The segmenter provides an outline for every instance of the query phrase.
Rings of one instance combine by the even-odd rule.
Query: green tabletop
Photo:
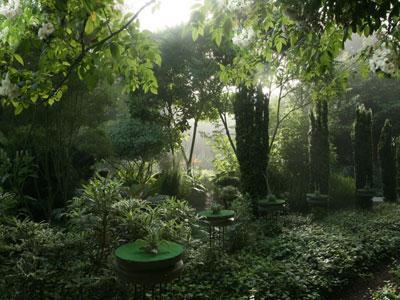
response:
[[[282,205],[286,203],[286,201],[282,199],[277,199],[273,201],[259,201],[259,205],[262,206],[267,206]]]
[[[154,254],[146,252],[143,248],[145,245],[145,241],[141,240],[137,240],[134,242],[123,245],[116,249],[115,254],[119,259],[140,263],[153,262],[161,261],[171,259],[180,255],[184,252],[184,248],[182,245],[172,242],[164,240],[160,242],[158,254]]]
[[[234,217],[235,213],[233,210],[220,210],[219,212],[215,213],[211,210],[207,210],[199,212],[199,215],[208,219],[216,219],[229,218]]]
[[[317,194],[313,193],[309,193],[305,195],[307,196],[306,197],[317,199],[324,199],[324,200],[329,198],[329,196],[325,194]]]

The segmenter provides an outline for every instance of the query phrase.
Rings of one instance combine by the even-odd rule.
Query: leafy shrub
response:
[[[172,164],[166,168],[159,174],[156,185],[157,185],[159,194],[172,196],[179,197],[181,196],[182,186],[182,176],[180,168],[176,164]]]
[[[330,175],[330,185],[329,183],[330,189],[329,193],[331,200],[331,207],[336,208],[340,208],[353,207],[355,203],[355,180],[351,177],[346,177],[336,173]]]
[[[221,174],[217,174],[214,180],[214,184],[219,187],[232,186],[240,187],[240,179],[233,173],[219,173]]]
[[[122,200],[121,191],[122,182],[106,177],[96,176],[83,186],[83,191],[82,195],[73,199],[69,207],[68,217],[70,218],[70,223],[75,230],[85,229],[85,233],[91,248],[94,252],[95,263],[102,263],[113,246],[113,237],[112,224],[115,213],[114,205],[118,202]]]
[[[154,188],[155,179],[153,176],[153,171],[155,167],[155,161],[133,160],[135,161],[123,161],[119,164],[117,169],[115,171],[117,179],[118,178],[122,181],[124,186],[128,188],[129,192],[132,197],[145,198],[155,193],[155,186]]]
[[[34,200],[34,199],[24,194],[24,188],[27,184],[28,180],[36,176],[36,166],[34,163],[34,159],[27,151],[17,151],[13,159],[11,159],[5,151],[0,147],[0,193],[5,192],[2,196],[3,201],[0,204],[0,210],[7,211],[16,214],[18,210],[22,210],[26,213],[30,214],[29,208],[31,204],[29,200]]]
[[[218,199],[224,204],[225,208],[230,208],[232,204],[232,203],[236,198],[241,197],[241,195],[237,187],[233,186],[225,186],[218,191]]]
[[[201,211],[205,209],[208,197],[207,190],[201,181],[199,177],[186,174],[181,174],[181,181],[179,191],[179,197],[188,201],[189,205],[198,211]]]
[[[110,178],[95,177],[84,187],[81,195],[73,199],[65,216],[69,222],[68,231],[50,227],[47,223],[38,223],[28,220],[0,219],[0,299],[122,299],[128,297],[129,291],[116,279],[112,264],[111,256],[114,249],[122,243],[149,236],[158,226],[163,229],[161,238],[180,242],[190,246],[192,230],[196,230],[197,216],[185,201],[170,198],[154,208],[146,201],[137,199],[126,199],[122,197],[120,181]]]
[[[15,208],[16,208],[18,204],[18,200],[14,194],[12,193],[5,192],[5,193],[0,192],[0,216],[4,215],[13,215],[16,213]]]
[[[399,287],[396,285],[390,282],[386,282],[384,286],[375,291],[372,295],[371,300],[399,300],[400,298]]]
[[[230,208],[235,211],[235,223],[228,227],[228,249],[231,251],[236,251],[240,250],[254,242],[258,232],[257,224],[252,222],[252,217],[253,217],[249,198],[239,195],[233,199],[232,203]]]
[[[138,119],[131,119],[123,120],[117,123],[116,126],[110,129],[110,134],[111,140],[118,154],[124,157],[132,159],[142,159],[146,160],[157,156],[163,151],[166,146],[165,134],[163,127],[159,124],[148,122],[144,122]]]
[[[239,171],[239,166],[237,158],[235,153],[232,147],[226,134],[219,131],[214,131],[208,138],[208,142],[215,154],[215,158],[213,160],[213,165],[215,172],[220,173],[227,173],[231,172],[238,173]]]
[[[11,219],[0,226],[0,299],[64,299],[83,298],[87,299],[102,298],[108,298],[121,293],[114,275],[109,267],[96,272],[90,260],[91,253],[84,237],[79,233],[67,233],[51,228],[47,224],[24,220]]]

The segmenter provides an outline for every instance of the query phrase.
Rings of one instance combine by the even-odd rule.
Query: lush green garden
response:
[[[400,3],[396,0],[339,1],[257,0],[188,0],[192,6],[185,22],[179,25],[178,14],[184,3],[164,0],[137,1],[103,0],[4,0],[0,5],[0,299],[150,299],[160,296],[164,299],[345,299],[400,299],[399,249],[400,245],[400,84]],[[146,31],[146,24],[162,24],[157,12],[167,9],[174,26]]]

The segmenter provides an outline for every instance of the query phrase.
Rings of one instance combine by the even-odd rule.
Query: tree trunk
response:
[[[193,155],[195,144],[197,132],[198,124],[199,119],[195,119],[194,124],[193,133],[190,150],[189,156],[187,162],[187,173],[189,174],[191,173],[192,165]]]
[[[234,143],[231,135],[230,132],[227,122],[226,115],[225,115],[220,111],[219,110],[219,115],[224,127],[226,135],[233,150],[235,154],[235,155],[237,159],[237,152],[236,147]]]

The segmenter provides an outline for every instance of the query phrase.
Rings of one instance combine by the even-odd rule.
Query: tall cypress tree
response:
[[[329,148],[328,114],[328,104],[326,100],[316,102],[314,110],[310,111],[309,151],[311,188],[318,191],[323,194],[328,194],[329,190],[329,178],[330,172],[329,155],[330,157]]]
[[[378,152],[381,165],[382,178],[383,188],[383,193],[385,201],[394,201],[397,199],[396,190],[396,170],[395,153],[395,149],[393,141],[392,130],[392,126],[390,120],[386,119],[385,123],[382,129],[378,146]]]
[[[373,162],[372,139],[372,111],[369,109],[367,110],[364,105],[359,105],[356,110],[356,119],[354,125],[354,161],[356,184],[356,189],[361,189],[367,186],[372,188],[373,184]]]
[[[398,137],[397,136],[395,145],[396,147],[396,188],[399,194],[400,182],[400,137]]]
[[[237,155],[240,168],[242,191],[250,196],[252,200],[252,204],[255,215],[257,215],[258,199],[266,197],[268,193],[268,187],[267,174],[269,138],[268,134],[269,112],[269,97],[263,94],[261,87],[252,87],[240,86],[239,91],[236,96],[234,107],[236,126],[236,135]]]

